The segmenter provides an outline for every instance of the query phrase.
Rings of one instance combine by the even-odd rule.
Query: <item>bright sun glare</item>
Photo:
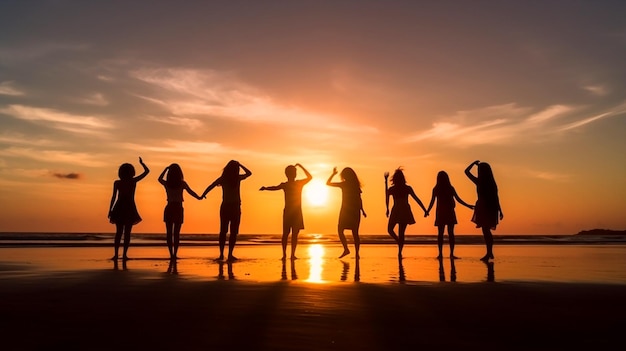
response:
[[[328,198],[328,187],[325,183],[320,180],[313,179],[306,185],[305,185],[303,190],[306,201],[311,205],[316,207],[320,207],[326,205]]]

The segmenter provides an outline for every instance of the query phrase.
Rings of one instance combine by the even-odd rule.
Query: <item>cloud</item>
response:
[[[105,98],[103,94],[99,93],[93,93],[77,100],[80,103],[89,105],[100,106],[105,106],[109,105],[109,101]]]
[[[537,140],[541,137],[574,129],[603,118],[620,114],[626,112],[626,102],[608,111],[587,117],[585,111],[590,108],[582,106],[553,105],[533,113],[530,107],[519,107],[515,104],[496,105],[469,111],[461,111],[438,122],[434,122],[430,129],[412,134],[404,138],[404,142],[410,143],[428,140],[443,141],[460,146],[513,143],[526,140]]]
[[[600,85],[588,85],[583,87],[583,89],[589,92],[593,95],[600,96],[604,96],[608,94],[609,92],[608,88],[604,86]]]
[[[571,176],[569,175],[543,171],[535,171],[529,170],[528,173],[531,177],[550,181],[567,181],[571,179]]]
[[[82,175],[78,173],[59,173],[53,172],[52,175],[54,177],[62,179],[69,179],[74,180],[81,179],[82,177]]]
[[[0,156],[7,157],[25,158],[37,161],[51,163],[62,163],[90,167],[99,167],[108,165],[104,162],[98,160],[102,157],[99,155],[82,152],[72,152],[56,150],[37,150],[32,148],[12,147],[4,149],[0,149]]]
[[[163,117],[151,116],[142,117],[146,120],[154,122],[184,127],[189,129],[194,130],[203,126],[203,122],[197,119],[181,117],[171,116]]]
[[[94,133],[113,128],[113,125],[107,120],[103,118],[93,116],[77,115],[46,108],[33,107],[21,105],[11,105],[0,109],[0,112],[21,120],[47,124],[57,129],[78,133]]]
[[[235,120],[253,123],[263,123],[319,129],[327,129],[351,132],[368,133],[377,133],[377,128],[355,124],[343,123],[341,116],[334,116],[313,112],[294,106],[287,106],[276,103],[273,99],[252,86],[242,83],[230,74],[209,70],[173,69],[161,68],[159,69],[141,69],[130,72],[133,77],[165,91],[160,97],[144,96],[140,97],[166,108],[173,116],[194,116],[206,118],[215,118]]]
[[[25,95],[25,93],[15,87],[12,81],[5,81],[0,83],[0,95],[16,96],[20,96]]]

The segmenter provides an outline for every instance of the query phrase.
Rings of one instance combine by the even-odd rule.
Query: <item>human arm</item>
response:
[[[297,164],[294,166],[300,167],[302,169],[306,176],[306,180],[307,184],[312,178],[312,175],[310,174],[308,170],[299,163],[295,163]]]
[[[240,179],[243,180],[247,178],[252,175],[252,172],[250,170],[240,163],[239,164],[240,168],[244,171],[244,174],[242,175],[240,175]]]
[[[183,183],[183,187],[190,195],[199,200],[202,200],[202,197],[200,196],[194,191],[189,187],[188,183],[184,182]]]
[[[389,193],[388,184],[389,172],[385,172],[384,174],[385,184],[385,195],[386,213],[386,217],[389,217],[389,199],[390,195]]]
[[[165,186],[166,184],[164,177],[167,172],[168,172],[169,168],[169,166],[167,166],[160,174],[158,179],[159,183]]]
[[[117,192],[118,194],[118,183],[116,180],[113,185],[113,189],[112,196],[110,202],[109,210],[108,214],[108,218],[110,218],[113,207],[115,203]]]
[[[143,161],[141,157],[139,157],[139,163],[142,165],[143,169],[143,173],[142,173],[133,179],[137,182],[145,178],[150,171],[149,169]]]
[[[424,217],[428,217],[429,215],[429,213],[432,208],[433,207],[436,196],[436,193],[435,188],[433,188],[430,202],[428,206],[428,207],[425,212]]]
[[[453,195],[456,200],[463,205],[471,209],[474,209],[474,206],[467,203],[460,198],[457,193],[456,190],[454,190]]]
[[[258,190],[263,191],[263,190],[270,191],[274,191],[283,189],[284,188],[280,185],[276,186],[263,186]]]
[[[205,198],[208,193],[214,188],[219,185],[220,185],[221,179],[221,177],[219,177],[211,184],[207,187],[200,197],[203,198]]]
[[[417,196],[412,188],[412,187],[409,186],[409,192],[410,196],[414,199],[423,210],[426,214],[427,211],[425,207],[421,201]]]
[[[480,161],[476,160],[477,161],[472,162],[464,171],[466,175],[472,182],[477,183],[477,177],[472,174],[471,171],[472,168],[480,163]]]
[[[334,167],[332,172],[330,176],[327,180],[326,185],[331,186],[339,186],[339,183],[333,182],[332,183],[332,179],[337,173],[337,169],[338,168]]]

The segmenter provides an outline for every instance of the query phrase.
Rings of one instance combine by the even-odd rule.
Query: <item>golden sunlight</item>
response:
[[[311,244],[308,249],[310,269],[309,274],[307,281],[317,283],[323,283],[322,276],[324,260],[325,252],[323,245],[319,244]]]
[[[317,179],[313,179],[306,185],[305,185],[303,190],[306,201],[311,205],[315,207],[321,207],[326,205],[328,200],[328,186],[322,181]]]

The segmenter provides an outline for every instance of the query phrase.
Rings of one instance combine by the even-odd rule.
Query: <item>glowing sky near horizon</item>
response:
[[[0,12],[0,231],[50,231],[113,232],[106,216],[118,165],[130,161],[140,172],[140,155],[152,171],[138,186],[136,201],[144,221],[136,226],[135,232],[161,232],[165,192],[156,179],[166,165],[179,162],[191,187],[199,193],[215,179],[229,159],[237,159],[254,173],[242,183],[242,233],[280,233],[283,195],[257,189],[285,181],[284,167],[298,162],[306,167],[317,181],[325,182],[333,168],[354,167],[363,184],[363,202],[369,217],[362,220],[361,233],[386,233],[383,173],[401,166],[419,198],[428,205],[438,170],[446,170],[462,199],[471,203],[477,198],[475,188],[462,172],[474,159],[489,162],[494,169],[505,217],[494,234],[571,234],[592,228],[626,229],[626,24],[626,3],[618,1],[587,2],[555,1],[536,3],[506,1],[212,1],[198,2],[146,1],[2,1]],[[217,233],[221,192],[218,187],[201,202],[186,196],[184,233]],[[305,231],[309,233],[336,233],[341,190],[329,187],[326,206],[304,202]],[[409,227],[407,234],[435,234],[434,217],[424,218],[418,205],[412,204],[417,223]],[[471,210],[457,206],[458,234],[480,234],[470,221]]]

